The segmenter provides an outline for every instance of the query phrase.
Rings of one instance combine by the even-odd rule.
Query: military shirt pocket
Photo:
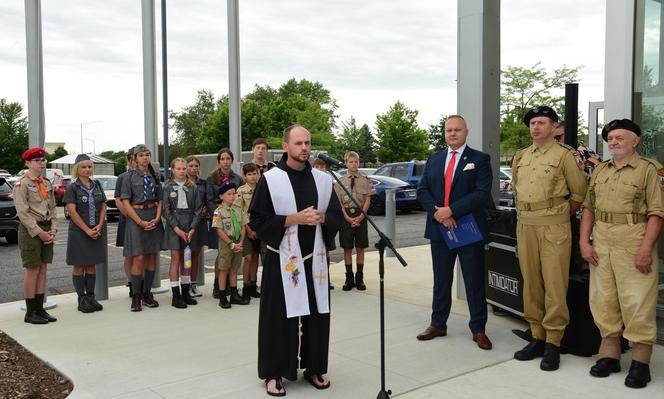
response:
[[[609,198],[607,197],[610,193],[609,182],[609,176],[598,176],[595,180],[594,186],[595,198]]]
[[[619,192],[615,194],[629,201],[639,198],[643,198],[643,190],[641,190],[638,184],[634,181],[621,181],[621,183],[618,187]]]
[[[33,201],[41,201],[41,195],[38,187],[31,187],[29,186],[27,187],[29,199]]]

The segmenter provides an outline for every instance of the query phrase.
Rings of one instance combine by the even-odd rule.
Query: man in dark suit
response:
[[[489,350],[493,347],[485,332],[485,327],[487,320],[487,304],[485,294],[484,242],[480,241],[453,249],[449,249],[441,234],[439,224],[451,230],[456,227],[456,220],[470,213],[474,216],[483,237],[487,237],[488,231],[487,215],[485,207],[490,197],[492,182],[492,174],[489,155],[466,146],[468,131],[464,118],[458,115],[450,115],[445,124],[445,139],[448,147],[431,155],[428,160],[417,190],[418,198],[427,212],[425,237],[431,241],[434,280],[431,324],[416,338],[421,341],[447,336],[447,322],[451,306],[451,290],[455,260],[459,258],[463,275],[470,314],[469,326],[474,340],[481,349]]]

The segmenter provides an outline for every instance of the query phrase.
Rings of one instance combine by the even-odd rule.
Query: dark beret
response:
[[[530,120],[535,117],[539,117],[542,116],[547,117],[553,121],[557,123],[559,120],[557,113],[550,107],[546,106],[539,106],[541,107],[536,107],[529,110],[524,117],[524,121],[525,125],[529,127]]]
[[[233,189],[237,189],[237,185],[234,183],[230,183],[223,185],[219,188],[218,192],[218,196],[220,196],[227,192],[228,190]]]
[[[615,119],[604,126],[602,133],[602,138],[608,142],[608,133],[613,130],[620,129],[624,129],[630,131],[634,133],[638,136],[641,136],[641,130],[639,126],[635,123],[628,119]]]
[[[27,150],[22,154],[22,158],[26,161],[29,161],[35,158],[44,157],[45,157],[47,153],[44,149],[38,147],[34,147]]]
[[[90,157],[86,154],[79,154],[75,159],[75,164],[77,164],[82,161],[86,161],[90,160]]]

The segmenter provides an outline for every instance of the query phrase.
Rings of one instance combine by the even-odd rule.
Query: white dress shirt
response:
[[[452,179],[454,176],[454,174],[458,165],[460,158],[466,147],[465,143],[457,149],[453,151],[452,149],[448,147],[448,151],[445,163],[445,166],[443,170],[443,174],[445,174],[445,170],[446,171],[452,156],[452,152],[456,151],[456,155],[455,162],[452,174]]]

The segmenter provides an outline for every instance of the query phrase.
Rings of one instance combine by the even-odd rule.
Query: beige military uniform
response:
[[[41,178],[46,189],[47,195],[46,199],[42,199],[39,186],[35,180],[27,173],[15,184],[13,192],[13,197],[17,213],[21,222],[25,227],[30,236],[35,237],[45,229],[37,225],[43,222],[50,222],[50,226],[49,230],[57,230],[56,208],[56,204],[54,196],[52,183],[47,178]]]
[[[634,154],[627,164],[618,169],[610,160],[599,165],[593,173],[589,189],[583,206],[594,213],[593,246],[598,256],[598,266],[590,268],[590,305],[593,316],[603,338],[600,355],[619,358],[620,354],[619,338],[621,334],[635,345],[634,357],[641,361],[648,362],[650,356],[642,360],[638,358],[637,343],[651,345],[655,343],[657,334],[656,313],[658,274],[658,257],[656,244],[652,250],[652,272],[643,275],[635,266],[635,256],[644,239],[648,217],[654,216],[664,218],[664,201],[662,197],[662,182],[664,170],[658,162]],[[613,338],[609,344],[606,338]]]
[[[552,140],[540,147],[534,144],[517,152],[514,157],[512,167],[513,176],[512,185],[515,195],[518,221],[517,228],[517,238],[519,262],[524,281],[523,294],[525,319],[529,322],[534,338],[559,346],[569,319],[569,315],[566,302],[571,248],[570,210],[568,199],[581,203],[586,196],[587,180],[571,149]]]
[[[241,239],[241,234],[236,238],[231,215],[231,208],[233,209],[241,226],[245,224],[242,209],[234,204],[231,206],[221,203],[214,212],[212,222],[212,228],[222,229],[232,242],[236,244],[240,243]],[[242,252],[233,252],[230,244],[226,243],[219,237],[218,248],[218,252],[219,260],[218,264],[221,271],[227,271],[231,269],[238,270],[241,264],[242,256]]]
[[[249,216],[248,211],[253,195],[255,189],[247,184],[244,184],[237,189],[236,194],[237,192],[236,199],[234,205],[242,209],[244,224],[249,223]]]
[[[339,179],[340,181],[351,193],[361,207],[368,196],[375,194],[375,190],[373,184],[369,178],[359,174],[354,176],[349,173]],[[356,217],[361,214],[361,210],[355,205],[351,199],[340,186],[335,185],[335,190],[342,206],[350,217]]]

